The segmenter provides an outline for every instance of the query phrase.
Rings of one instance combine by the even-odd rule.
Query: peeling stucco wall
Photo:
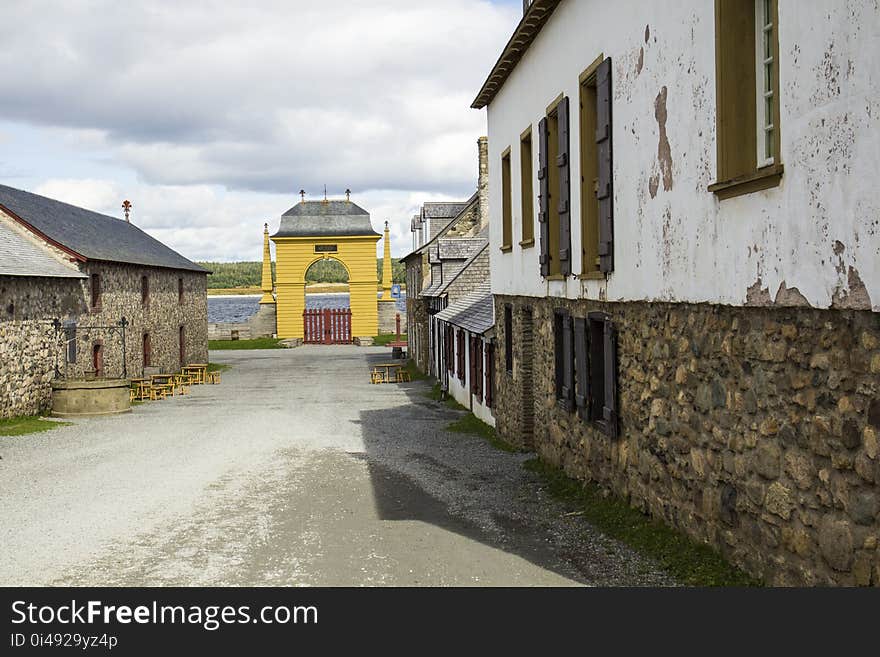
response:
[[[778,187],[720,201],[706,188],[716,181],[714,3],[641,2],[626,0],[610,6],[593,0],[563,1],[488,109],[490,164],[500,162],[501,151],[518,143],[519,136],[530,124],[534,132],[549,103],[562,92],[577,101],[579,75],[601,54],[613,61],[613,130],[615,198],[615,272],[605,281],[546,281],[539,276],[538,249],[491,250],[493,293],[539,296],[550,294],[572,298],[704,302],[734,305],[803,306],[880,310],[880,189],[872,175],[880,169],[880,74],[877,66],[880,7],[874,0],[852,0],[830,3],[779,0],[782,182]],[[500,166],[490,166],[491,243],[501,242]],[[580,271],[580,191],[572,185],[573,271]],[[519,175],[512,176],[514,244],[519,243]],[[581,131],[574,115],[571,127],[572,151],[576,153]],[[580,158],[572,157],[571,180],[580,179]],[[519,171],[519,148],[511,148],[513,170]],[[533,171],[539,170],[535,147]]]

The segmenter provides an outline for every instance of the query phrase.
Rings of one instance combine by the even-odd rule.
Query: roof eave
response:
[[[481,109],[489,105],[537,36],[561,0],[535,0],[526,12],[506,45],[471,106],[474,109]]]

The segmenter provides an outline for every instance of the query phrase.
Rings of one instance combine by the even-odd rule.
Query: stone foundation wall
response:
[[[260,304],[256,313],[245,322],[208,323],[208,340],[221,340],[267,338],[274,337],[277,333],[277,309],[275,304]]]
[[[741,567],[775,585],[880,585],[880,515],[878,435],[880,431],[880,315],[871,312],[782,308],[756,308],[660,303],[611,303],[497,296],[496,416],[498,432],[506,441],[533,446],[541,456],[574,477],[595,482],[628,499],[632,505],[712,545]],[[611,314],[618,332],[618,385],[620,436],[613,440],[555,402],[552,315],[555,307],[564,307],[577,317],[595,309]],[[534,313],[533,377],[535,429],[533,441],[524,438],[522,404],[523,348],[519,325],[527,307]],[[514,373],[511,377],[504,369],[504,304],[513,304]]]

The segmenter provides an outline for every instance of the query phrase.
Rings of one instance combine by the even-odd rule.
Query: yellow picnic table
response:
[[[181,370],[186,374],[190,374],[193,378],[193,383],[198,384],[204,384],[206,381],[208,364],[201,364],[195,363],[184,366]]]
[[[383,376],[383,383],[391,383],[396,381],[396,373],[392,380],[391,371],[394,369],[398,369],[402,367],[402,363],[380,363],[373,366],[374,371],[378,370],[382,372]]]

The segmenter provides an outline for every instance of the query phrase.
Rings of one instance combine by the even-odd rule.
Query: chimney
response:
[[[488,137],[483,136],[478,139],[478,157],[479,161],[478,184],[478,200],[481,231],[489,222],[489,174],[488,151]]]

